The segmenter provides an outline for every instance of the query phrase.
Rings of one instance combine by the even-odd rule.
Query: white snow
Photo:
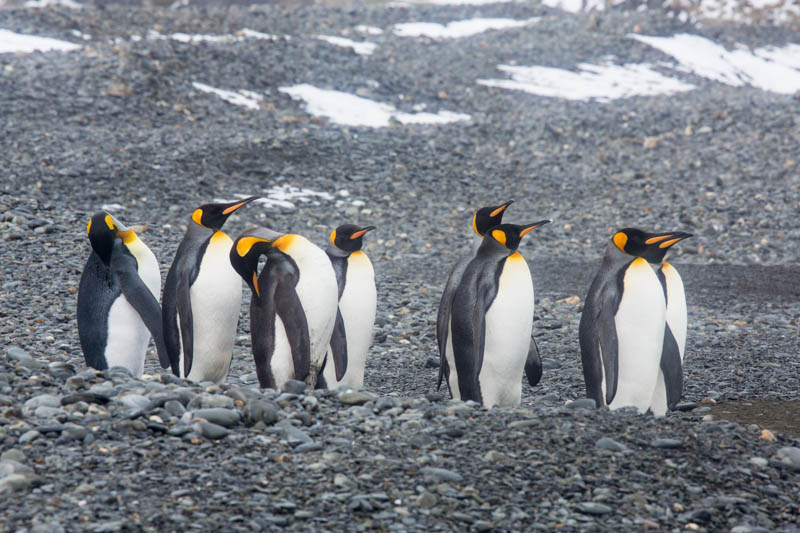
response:
[[[70,51],[80,49],[81,45],[55,39],[15,33],[7,30],[0,29],[0,53],[29,53],[37,51]]]
[[[433,5],[444,6],[467,5],[473,5],[471,6],[482,5],[497,4],[513,2],[517,0],[407,0],[403,1],[389,2],[388,7],[406,7],[412,5]]]
[[[583,11],[590,11],[594,10],[601,11],[607,8],[624,2],[626,0],[610,0],[610,3],[606,0],[542,0],[542,4],[548,7],[560,9],[569,12],[575,13]],[[605,5],[609,3],[610,6]]]
[[[319,205],[323,202],[329,202],[335,199],[335,196],[331,193],[304,188],[300,188],[289,185],[277,185],[264,189],[259,199],[253,201],[254,204],[260,204],[270,208],[296,209],[296,202],[305,203],[310,203],[313,205]],[[233,194],[235,200],[247,198],[250,194]],[[234,200],[217,199],[213,202],[226,203]],[[345,190],[338,191],[340,193],[350,194]]]
[[[679,63],[680,68],[706,78],[736,87],[748,85],[768,91],[784,94],[793,94],[800,89],[800,60],[798,56],[799,45],[793,44],[783,48],[768,47],[751,50],[740,45],[733,50],[728,50],[722,46],[701,36],[689,34],[680,34],[669,37],[660,37],[631,34],[629,37],[653,47],[673,57]]]
[[[245,28],[238,31],[234,34],[213,35],[207,34],[191,34],[179,32],[164,35],[154,30],[148,31],[148,38],[153,40],[162,39],[169,39],[181,42],[193,44],[206,43],[223,44],[239,42],[249,38],[274,41],[282,38],[276,35],[264,33]],[[288,40],[291,36],[283,36]]]
[[[382,29],[374,26],[362,25],[357,25],[354,29],[356,32],[367,35],[380,35],[384,32]]]
[[[693,20],[702,19],[716,22],[725,21],[748,24],[755,22],[770,22],[774,24],[783,24],[800,20],[800,3],[796,0],[746,0],[704,0],[700,3],[696,0],[664,0],[664,7],[676,10],[682,10],[681,14]],[[691,16],[686,15],[687,11]]]
[[[280,91],[288,94],[294,99],[304,101],[307,112],[313,115],[326,117],[332,122],[343,125],[350,126],[384,127],[389,126],[392,119],[404,124],[441,124],[470,119],[469,115],[444,111],[437,113],[406,113],[398,111],[395,107],[389,104],[381,103],[347,93],[333,90],[320,89],[308,84],[302,84],[289,87],[280,87]]]
[[[342,37],[322,35],[317,35],[316,38],[324,41],[336,46],[352,48],[358,55],[371,55],[377,47],[377,45],[373,43],[365,41],[359,42]]]
[[[28,8],[45,8],[53,6],[63,6],[68,8],[77,9],[81,8],[82,4],[75,2],[71,0],[27,0],[23,5]]]
[[[215,94],[225,101],[235,105],[243,106],[252,109],[256,110],[260,108],[259,104],[262,99],[262,96],[252,91],[242,90],[234,91],[215,88],[195,81],[192,86],[201,91]]]
[[[403,37],[426,37],[434,39],[452,39],[472,36],[486,31],[520,27],[536,23],[540,18],[533,18],[522,20],[499,18],[476,18],[451,22],[446,25],[435,23],[417,22],[396,24],[393,30],[396,35]]]
[[[519,90],[538,95],[576,100],[586,100],[593,99],[603,102],[625,97],[659,95],[691,90],[695,86],[664,76],[646,64],[634,64],[616,65],[610,64],[596,65],[584,63],[578,65],[578,72],[543,66],[520,66],[500,65],[499,69],[511,75],[511,79],[498,79],[478,80],[479,84],[499,88]]]

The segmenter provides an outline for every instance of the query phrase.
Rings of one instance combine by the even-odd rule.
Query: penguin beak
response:
[[[502,204],[493,211],[488,215],[492,218],[493,218],[504,212],[513,202],[513,199]]]
[[[228,205],[222,212],[223,215],[229,215],[240,208],[255,200],[261,198],[258,196],[252,196],[245,199]]]
[[[526,234],[534,229],[551,222],[551,220],[547,219],[542,221],[541,221],[528,225],[523,226],[523,228],[520,232],[520,238]]]
[[[369,231],[370,231],[376,228],[373,226],[368,226],[356,232],[351,235],[350,240],[354,240],[362,236]]]
[[[670,232],[661,234],[648,238],[645,242],[645,244],[650,245],[658,244],[658,248],[664,249],[668,248],[685,239],[693,236],[693,234],[682,232]]]

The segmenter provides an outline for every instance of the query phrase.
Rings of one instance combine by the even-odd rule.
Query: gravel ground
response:
[[[711,412],[737,402],[788,401],[800,398],[798,351],[800,208],[798,97],[725,86],[685,73],[699,89],[673,97],[634,98],[607,103],[562,101],[478,86],[475,79],[497,77],[497,64],[539,64],[568,68],[612,54],[621,62],[663,61],[659,52],[624,37],[636,28],[651,36],[693,31],[725,44],[782,45],[796,37],[796,27],[719,25],[699,30],[666,17],[659,9],[572,15],[531,3],[438,7],[278,5],[123,6],[102,2],[80,9],[0,9],[0,28],[82,43],[77,53],[0,54],[0,451],[0,531],[325,530],[434,531],[597,530],[797,531],[800,495],[800,435],[784,420],[800,418],[797,400],[785,415],[738,425]],[[227,222],[230,235],[254,223],[305,234],[320,243],[341,222],[375,225],[365,248],[375,264],[379,294],[378,320],[362,393],[305,390],[293,382],[283,392],[257,390],[244,311],[230,375],[222,386],[197,386],[161,372],[153,349],[141,381],[117,371],[88,372],[83,365],[75,318],[76,290],[89,247],[84,231],[91,213],[110,203],[122,222],[149,226],[142,236],[167,270],[192,210],[202,203],[286,184],[331,194],[291,208],[250,205]],[[586,408],[584,391],[576,333],[582,301],[605,244],[614,229],[631,225],[654,231],[685,230],[697,235],[669,252],[687,286],[689,329],[683,410],[661,418]],[[521,223],[551,217],[554,222],[522,241],[537,291],[535,334],[544,359],[545,375],[536,389],[525,384],[520,408],[488,410],[451,401],[436,389],[435,315],[448,268],[471,245],[470,218],[475,208],[514,198],[506,220]],[[278,88],[301,83],[350,92],[412,112],[414,104],[471,115],[470,121],[443,126],[342,127],[312,116]],[[358,23],[384,28],[406,21],[444,22],[475,17],[542,18],[536,25],[452,41],[399,38],[388,32],[368,38],[379,46],[370,57],[311,38],[319,33],[361,38],[353,29]],[[245,28],[277,35],[279,39],[195,44],[131,37],[173,33],[230,34]],[[192,82],[264,94],[259,110],[238,107],[194,88]]]

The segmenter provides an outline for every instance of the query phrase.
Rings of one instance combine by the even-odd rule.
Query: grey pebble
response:
[[[230,427],[240,424],[241,416],[238,411],[232,409],[220,408],[206,408],[192,411],[192,417],[196,419],[204,419],[212,423],[225,427]]]
[[[376,398],[372,395],[366,392],[351,390],[347,390],[337,395],[340,402],[346,405],[362,405]]]
[[[0,494],[10,493],[28,490],[42,484],[43,482],[42,478],[37,475],[30,473],[26,474],[11,474],[0,479]]]
[[[426,479],[432,479],[438,482],[446,481],[447,482],[459,482],[463,479],[461,475],[450,470],[434,467],[423,467],[420,471]]]
[[[230,434],[230,431],[224,427],[210,422],[201,421],[192,424],[192,429],[206,438],[214,440],[223,438]]]
[[[783,447],[778,450],[775,456],[777,460],[796,471],[800,471],[800,448],[796,447]]]
[[[596,409],[596,403],[594,399],[590,398],[581,398],[567,403],[566,407],[570,409],[584,408],[589,409]]]
[[[617,452],[621,452],[627,450],[627,447],[623,444],[612,439],[608,437],[602,437],[596,441],[595,445],[597,448],[609,450]]]
[[[614,510],[607,505],[601,503],[593,502],[580,502],[577,506],[578,511],[587,514],[598,515],[610,513]]]
[[[275,424],[279,419],[279,406],[273,402],[258,399],[254,399],[247,402],[244,409],[245,419],[249,425],[253,425],[259,422],[269,425]]]
[[[282,391],[287,393],[300,395],[305,393],[306,388],[306,384],[302,381],[296,380],[289,380],[282,386]]]

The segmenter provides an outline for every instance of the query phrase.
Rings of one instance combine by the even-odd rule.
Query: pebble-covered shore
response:
[[[86,7],[0,10],[0,29],[80,43],[80,51],[0,55],[0,531],[340,530],[399,531],[796,531],[800,507],[800,436],[777,419],[730,422],[713,414],[718,405],[800,399],[800,287],[798,210],[800,203],[798,96],[715,82],[687,72],[682,77],[698,89],[671,96],[636,97],[612,101],[570,101],[481,86],[475,80],[498,77],[498,64],[540,64],[569,69],[582,62],[664,62],[666,56],[627,37],[695,32],[725,45],[782,46],[796,41],[796,27],[726,24],[695,26],[668,17],[659,8],[570,14],[532,2],[447,6],[215,4],[127,6],[97,3]],[[291,382],[284,391],[259,390],[252,363],[245,293],[231,373],[222,385],[191,383],[161,372],[152,346],[143,379],[119,370],[87,371],[80,351],[75,315],[78,280],[90,248],[84,230],[91,214],[105,207],[126,223],[148,226],[140,235],[156,254],[165,275],[193,208],[216,198],[230,200],[239,194],[262,194],[275,202],[249,205],[231,217],[224,229],[232,236],[254,223],[303,234],[323,245],[331,229],[345,221],[378,227],[364,239],[378,277],[378,316],[363,391],[313,391]],[[576,332],[583,299],[608,237],[622,226],[695,233],[667,256],[686,282],[689,317],[684,402],[664,418],[593,409],[585,396]],[[450,402],[436,387],[435,316],[450,265],[473,244],[469,221],[475,208],[511,199],[506,221],[523,223],[550,217],[554,222],[524,239],[520,250],[530,263],[536,290],[534,333],[544,361],[544,377],[535,389],[524,383],[521,407],[488,411],[476,405]],[[280,88],[306,83],[392,104],[398,110],[385,128],[344,126],[311,113]],[[536,23],[452,40],[400,37],[389,29],[404,22],[447,22],[475,18],[537,19]],[[402,123],[404,114],[446,112],[470,115],[467,121],[433,125]],[[226,101],[196,85],[260,94],[256,109]],[[336,35],[377,44],[371,56],[331,44],[317,35]],[[167,37],[178,34],[234,37],[216,42]],[[357,33],[358,25],[384,29],[382,34]],[[250,39],[244,29],[276,37]]]

